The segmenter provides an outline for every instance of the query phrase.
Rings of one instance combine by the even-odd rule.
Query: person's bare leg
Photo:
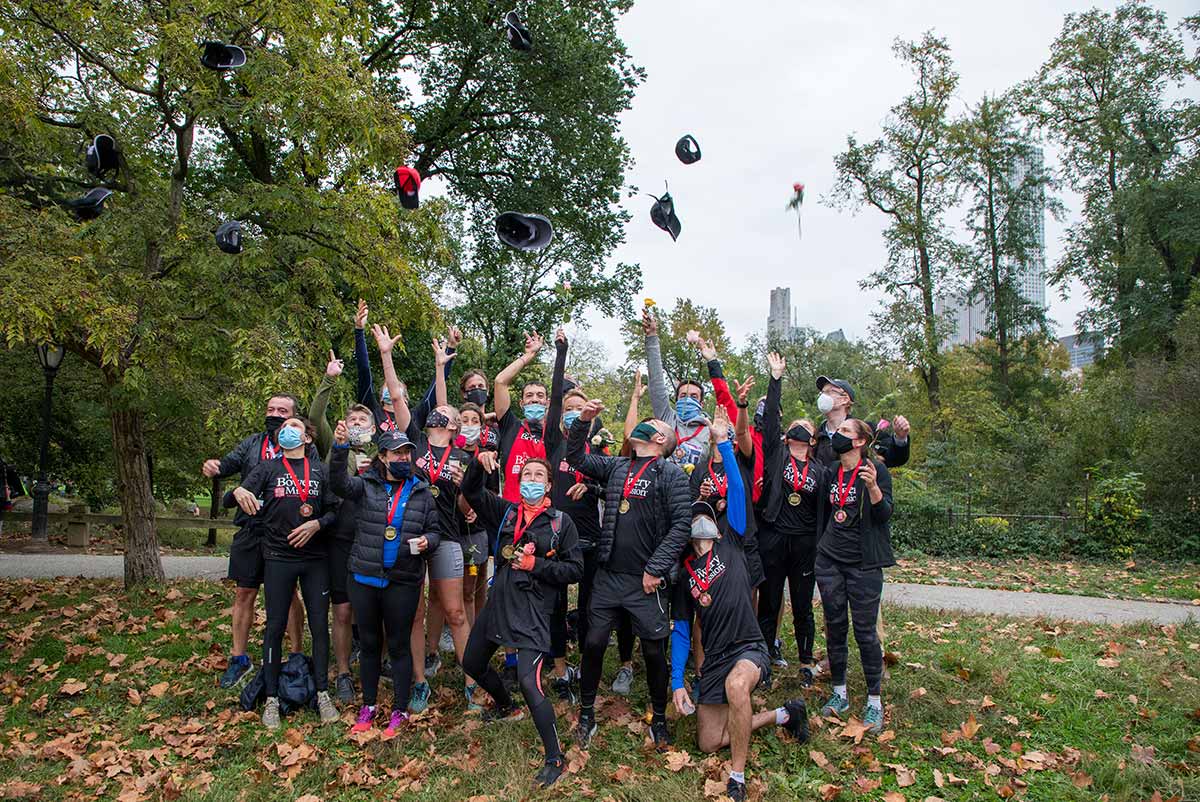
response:
[[[457,660],[461,666],[465,649],[470,632],[463,606],[463,579],[458,578],[431,581],[432,588],[431,597],[436,596],[446,624],[450,628]],[[435,632],[440,639],[440,626]]]
[[[439,643],[445,620],[439,592],[435,590],[442,580],[430,580],[430,592],[427,602],[425,648],[427,654],[438,654],[440,648]]]
[[[480,615],[486,603],[488,594],[487,575],[487,565],[480,566],[478,575],[475,577],[476,581],[475,594],[475,614],[476,618]]]
[[[352,646],[352,611],[351,606],[348,602],[333,605],[333,622],[332,635],[337,675],[350,673],[349,659]]]
[[[303,634],[306,617],[305,609],[299,595],[298,591],[294,591],[289,611],[287,626],[287,633],[292,653],[300,653],[304,652],[303,639]]]
[[[750,695],[761,676],[761,670],[748,660],[739,660],[726,678],[725,690],[728,701],[728,710],[726,724],[726,738],[731,748],[731,770],[736,773],[744,772],[751,734],[753,727],[753,713]],[[771,716],[774,722],[773,710]]]
[[[475,595],[477,591],[477,575],[470,575],[469,573],[464,576],[463,583],[463,605],[469,629],[473,628],[477,615]]]
[[[246,655],[250,629],[255,617],[255,607],[259,591],[258,588],[249,588],[237,587],[231,614],[232,636],[232,655]]]
[[[424,669],[425,647],[425,615],[426,607],[424,582],[419,592],[419,602],[414,618],[410,638],[411,658],[413,666],[413,675],[412,684],[425,683],[426,679]]]

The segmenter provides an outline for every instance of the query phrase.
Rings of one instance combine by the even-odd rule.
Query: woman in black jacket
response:
[[[473,461],[463,478],[462,491],[473,510],[496,537],[496,566],[492,591],[470,634],[463,661],[463,670],[493,697],[495,708],[485,712],[485,720],[518,720],[523,716],[490,660],[501,646],[517,650],[517,678],[544,746],[546,763],[535,779],[542,788],[555,782],[565,767],[555,725],[554,704],[544,696],[543,666],[551,651],[551,617],[561,590],[583,577],[583,561],[576,528],[570,517],[550,505],[552,468],[547,461],[533,457],[523,465],[520,475],[521,503],[508,502],[484,487],[484,461],[495,469],[492,460]]]
[[[822,709],[822,716],[840,715],[850,709],[846,681],[848,623],[852,619],[869,694],[861,719],[874,734],[882,731],[884,721],[881,693],[883,669],[882,649],[876,628],[883,586],[883,568],[895,564],[890,542],[889,520],[892,513],[892,482],[887,467],[870,453],[873,432],[869,423],[853,418],[844,420],[832,436],[832,446],[839,459],[837,468],[829,467],[826,482],[828,496],[823,495],[821,520],[825,521],[815,563],[815,572],[824,611],[833,693]]]
[[[410,634],[420,596],[425,570],[424,555],[436,548],[440,541],[439,514],[427,483],[413,475],[413,444],[404,433],[393,431],[380,434],[378,455],[369,469],[360,476],[351,476],[346,468],[349,451],[348,430],[345,421],[338,422],[331,460],[332,488],[337,495],[357,502],[357,527],[347,569],[351,576],[347,588],[360,636],[360,679],[364,701],[352,731],[369,731],[375,717],[381,658],[380,632],[385,630],[393,680],[393,705],[386,736],[391,737],[408,719],[407,711],[412,679]]]

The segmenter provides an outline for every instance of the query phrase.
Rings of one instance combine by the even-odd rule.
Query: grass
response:
[[[464,711],[459,670],[446,667],[434,681],[436,702],[409,732],[389,742],[356,743],[348,737],[349,710],[341,725],[320,728],[311,712],[291,719],[285,732],[269,734],[215,685],[229,633],[228,591],[215,583],[183,583],[126,593],[113,581],[56,580],[0,582],[0,797],[38,793],[38,798],[253,800],[343,800],[397,796],[420,800],[501,800],[525,798],[541,757],[532,723],[486,729]],[[889,608],[887,645],[895,660],[885,685],[888,737],[855,743],[839,726],[813,718],[811,743],[799,745],[769,729],[754,736],[749,774],[752,793],[762,799],[945,799],[1095,800],[1200,799],[1200,626],[1115,628]],[[588,755],[568,751],[575,770],[543,797],[555,799],[696,800],[724,785],[726,754],[706,758],[695,750],[695,720],[674,721],[677,754],[658,755],[645,748],[645,686],[639,675],[631,701],[612,697],[600,711],[601,731]],[[826,684],[802,693],[794,666],[777,673],[775,686],[758,700],[773,705],[801,694],[815,710],[830,690]],[[852,653],[849,681],[854,712],[863,702],[861,672]],[[560,704],[560,730],[567,733],[569,711]],[[615,671],[613,648],[606,678]]]
[[[1029,558],[991,560],[983,558],[951,559],[914,555],[900,559],[898,565],[888,570],[888,581],[1067,594],[1111,598],[1200,603],[1200,565],[1184,563],[1164,563],[1140,560],[1123,563],[1078,561],[1059,561]]]

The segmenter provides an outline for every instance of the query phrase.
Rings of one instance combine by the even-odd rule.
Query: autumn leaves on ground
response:
[[[113,581],[8,581],[0,584],[0,798],[154,800],[158,799],[333,800],[395,797],[429,800],[502,800],[526,798],[541,757],[531,723],[485,726],[465,712],[458,669],[444,669],[435,680],[435,705],[399,738],[356,742],[349,735],[349,710],[340,725],[320,728],[313,713],[291,717],[278,735],[264,732],[256,716],[238,711],[234,697],[215,687],[229,636],[228,594],[217,584],[185,583],[127,594]],[[885,608],[891,677],[884,684],[888,728],[880,738],[866,737],[855,719],[843,724],[812,719],[811,743],[801,745],[767,730],[755,737],[747,774],[755,799],[1016,800],[1179,800],[1200,798],[1200,626],[1108,628]],[[675,750],[659,755],[646,748],[644,682],[639,675],[631,701],[609,696],[600,711],[601,731],[588,754],[569,749],[569,772],[545,798],[653,801],[715,797],[723,792],[727,754],[705,758],[695,748],[695,721],[674,720]],[[774,705],[801,693],[794,666],[778,672],[774,688],[757,701]],[[861,673],[852,653],[850,687],[855,712],[863,704]],[[830,689],[821,683],[804,696],[814,712]],[[568,709],[560,704],[560,729],[566,734]]]

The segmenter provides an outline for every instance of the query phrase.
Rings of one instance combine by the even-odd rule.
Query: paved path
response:
[[[1119,600],[1041,593],[1029,593],[958,587],[888,583],[885,587],[885,602],[896,605],[973,613],[1074,620],[1117,625],[1145,621],[1161,624],[1174,624],[1200,620],[1200,607],[1177,604]],[[0,554],[0,578],[72,576],[99,577],[123,577],[123,560],[122,556],[66,554]],[[228,560],[222,556],[163,556],[163,565],[168,578],[222,579],[225,575]]]

